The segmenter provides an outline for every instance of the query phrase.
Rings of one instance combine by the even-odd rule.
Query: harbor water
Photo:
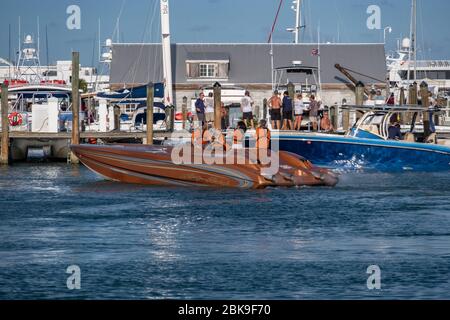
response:
[[[170,189],[107,182],[84,167],[61,164],[21,164],[0,168],[0,299],[450,299],[450,173],[344,173],[337,188],[272,189],[255,191],[219,189]],[[368,266],[378,266],[381,272],[381,290],[368,290]],[[68,290],[68,266],[79,266],[81,274],[80,290]]]

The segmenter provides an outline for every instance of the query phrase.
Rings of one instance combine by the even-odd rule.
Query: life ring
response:
[[[21,114],[17,112],[12,112],[14,113],[9,114],[8,118],[9,120],[9,124],[14,127],[15,126],[19,126],[23,124],[23,119],[22,114]]]
[[[183,113],[177,113],[175,116],[175,120],[178,121],[184,120],[183,119]],[[188,112],[186,115],[188,120],[191,116],[192,118],[192,112]]]

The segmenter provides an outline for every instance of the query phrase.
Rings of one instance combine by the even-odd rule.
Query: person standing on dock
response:
[[[296,97],[296,99],[294,101],[294,111],[295,117],[294,130],[299,131],[301,130],[302,118],[303,118],[304,108],[303,98],[302,94],[298,94]]]
[[[312,123],[313,127],[313,131],[317,131],[318,129],[318,114],[320,105],[319,104],[315,99],[315,97],[316,96],[312,95],[310,97],[310,103],[309,107],[310,111],[310,120]]]
[[[222,130],[226,130],[228,127],[229,126],[228,111],[223,102],[221,102],[221,108],[220,112],[221,116],[221,126]]]
[[[204,102],[205,96],[203,92],[201,93],[200,93],[199,97],[196,102],[195,105],[197,117],[197,120],[200,122],[202,127],[205,123],[205,115],[206,107]]]
[[[281,108],[282,102],[279,96],[278,95],[278,91],[274,91],[273,95],[272,96],[268,101],[270,110],[270,114],[272,123],[272,128],[278,131],[281,127]]]
[[[243,113],[243,121],[250,121],[250,125],[253,130],[255,128],[254,124],[253,113],[253,106],[254,102],[250,95],[250,91],[246,91],[244,96],[241,100],[241,109]]]
[[[292,117],[293,119],[293,102],[290,96],[288,91],[285,91],[282,103],[283,115],[283,125],[282,130],[292,130],[293,128]]]

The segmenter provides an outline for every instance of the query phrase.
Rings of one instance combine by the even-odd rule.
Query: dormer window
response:
[[[205,79],[212,80],[227,80],[229,76],[229,68],[230,62],[229,58],[226,54],[214,53],[190,53],[186,62],[187,79],[192,80],[201,80]]]

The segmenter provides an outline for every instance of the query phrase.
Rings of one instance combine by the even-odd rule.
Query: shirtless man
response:
[[[281,111],[282,101],[279,96],[277,91],[275,91],[272,97],[268,100],[270,110],[271,112],[272,128],[278,131],[281,127]]]

